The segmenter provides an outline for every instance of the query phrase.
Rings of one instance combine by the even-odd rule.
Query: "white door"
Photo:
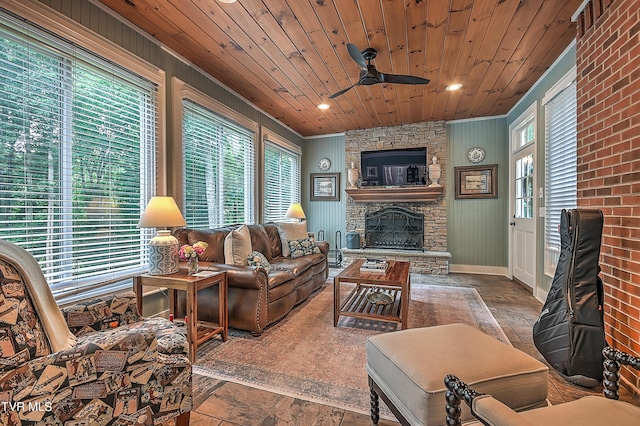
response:
[[[516,154],[513,166],[515,170],[514,185],[514,204],[512,241],[513,245],[512,257],[513,261],[513,277],[524,283],[533,289],[535,284],[535,263],[536,259],[535,252],[535,225],[534,210],[535,198],[533,193],[534,189],[534,152],[521,152]]]
[[[531,288],[534,295],[536,291],[536,207],[536,170],[535,105],[523,114],[523,120],[516,120],[511,132],[511,148],[512,146],[510,177],[511,183],[510,197],[511,229],[511,245],[510,262],[512,278],[518,280]]]

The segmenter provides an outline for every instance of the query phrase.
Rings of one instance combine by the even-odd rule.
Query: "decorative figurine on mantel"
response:
[[[349,184],[349,189],[356,189],[358,188],[358,184],[360,173],[359,169],[356,168],[354,162],[351,162],[351,166],[347,171],[347,176]]]
[[[438,182],[441,176],[441,165],[437,163],[437,157],[434,155],[432,159],[432,164],[428,165],[429,173],[429,179],[433,182],[428,186],[431,187],[441,187],[441,186]]]

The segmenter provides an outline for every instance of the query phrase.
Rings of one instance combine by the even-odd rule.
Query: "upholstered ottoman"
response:
[[[369,337],[366,344],[367,368],[371,393],[371,416],[374,423],[378,421],[378,396],[380,396],[402,424],[415,425],[445,425],[445,392],[444,377],[448,374],[454,374],[478,392],[488,393],[515,410],[527,409],[546,405],[548,385],[548,368],[536,359],[469,326],[462,324],[447,325],[403,330]],[[461,415],[463,421],[472,418],[469,408],[465,406]]]

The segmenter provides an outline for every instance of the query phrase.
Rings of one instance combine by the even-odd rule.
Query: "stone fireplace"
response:
[[[343,249],[344,263],[348,265],[354,258],[371,257],[385,259],[410,261],[412,265],[412,272],[439,274],[447,274],[450,256],[447,250],[446,175],[447,149],[446,123],[442,121],[407,124],[400,126],[349,131],[345,135],[345,154],[346,165],[353,163],[360,169],[360,153],[364,151],[422,147],[427,146],[427,156],[430,160],[435,155],[442,171],[439,182],[442,186],[442,193],[430,201],[414,200],[409,197],[403,197],[401,201],[393,201],[386,199],[371,201],[355,201],[353,197],[346,195],[346,231],[358,231],[362,237],[360,250]],[[403,243],[397,242],[395,247],[382,247],[390,244],[374,242],[366,237],[368,227],[375,228],[374,222],[367,222],[367,218],[378,218],[377,211],[406,211],[411,215],[422,216],[422,238],[417,241],[407,240]],[[400,240],[405,237],[380,234],[379,238],[389,240]],[[398,187],[397,192],[407,188]]]

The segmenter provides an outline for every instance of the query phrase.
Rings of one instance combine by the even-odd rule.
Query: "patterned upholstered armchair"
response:
[[[78,426],[87,424],[106,425],[127,425],[188,424],[192,401],[192,380],[186,339],[171,322],[161,318],[145,319],[137,313],[134,293],[129,293],[71,306],[61,310],[57,305],[37,262],[29,253],[13,244],[0,240],[0,425],[22,424]]]

